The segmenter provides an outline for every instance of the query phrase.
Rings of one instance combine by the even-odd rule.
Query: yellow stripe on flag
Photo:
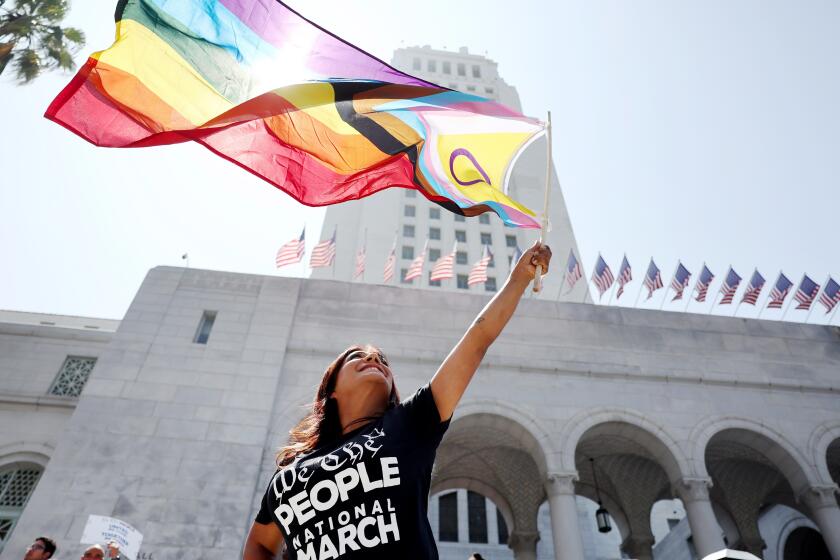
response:
[[[96,53],[92,57],[134,76],[147,88],[169,105],[179,114],[197,126],[232,108],[233,104],[216,91],[201,75],[170,46],[149,29],[133,20],[127,19],[117,22],[117,40],[109,49]],[[107,91],[117,101],[128,106],[134,106],[133,99],[120,99],[117,92]],[[161,124],[164,129],[172,129],[175,122]],[[142,111],[141,106],[134,109]]]

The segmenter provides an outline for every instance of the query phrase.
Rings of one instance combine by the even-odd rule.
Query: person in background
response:
[[[110,540],[107,544],[107,558],[110,560],[122,560],[120,553],[119,544],[114,540]]]
[[[105,556],[105,551],[103,547],[97,544],[95,544],[87,548],[82,555],[81,560],[103,560]]]
[[[35,539],[33,542],[28,548],[24,557],[24,560],[46,560],[53,557],[57,549],[56,541],[48,537],[42,536]]]

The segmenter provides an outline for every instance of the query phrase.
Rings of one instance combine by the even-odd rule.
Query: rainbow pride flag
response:
[[[492,209],[510,226],[539,228],[533,212],[506,195],[510,171],[518,155],[545,130],[543,124],[487,99],[450,90],[405,74],[314,24],[277,0],[120,0],[116,12],[116,40],[109,49],[95,53],[47,109],[46,116],[99,147],[141,147],[195,141],[276,186],[305,205],[322,206],[360,198],[389,187],[412,188],[451,211],[471,217]]]

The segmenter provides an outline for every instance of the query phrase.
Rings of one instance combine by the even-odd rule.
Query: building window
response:
[[[505,545],[508,543],[508,529],[504,518],[499,510],[497,508],[496,512],[496,516],[498,536],[499,539],[498,544]]]
[[[430,219],[439,220],[440,218],[441,213],[440,212],[440,208],[429,208],[429,217]]]
[[[466,231],[462,230],[456,230],[455,233],[455,238],[457,242],[466,242]]]
[[[414,58],[413,61],[412,66],[413,70],[420,70],[422,69],[422,65],[421,60],[420,58]]]
[[[207,344],[209,337],[215,321],[216,315],[216,311],[204,311],[196,332],[193,342],[199,344]]]
[[[492,292],[498,291],[497,290],[496,277],[488,277],[486,281],[485,282],[485,291]]]
[[[456,254],[456,264],[468,264],[468,256],[467,252],[463,251],[457,251]]]
[[[435,72],[437,71],[436,66],[436,61],[434,60],[428,60],[427,63],[427,70],[430,72]]]
[[[77,397],[81,394],[82,390],[85,385],[96,362],[96,358],[67,356],[49,392],[50,395]]]
[[[484,213],[480,215],[479,216],[479,223],[482,224],[490,224],[490,217],[489,213]]]
[[[440,240],[441,236],[441,232],[440,228],[433,227],[429,227],[429,239],[432,240]]]
[[[433,287],[437,287],[441,286],[441,280],[431,280],[431,276],[432,272],[430,270],[429,272],[429,286]]]
[[[481,70],[480,66],[476,65],[472,65],[472,74],[473,78],[481,78]]]
[[[489,95],[493,95],[495,89],[488,87],[485,88],[485,93]]]
[[[406,268],[402,268],[400,272],[400,281],[402,284],[406,284],[410,283],[410,281],[406,281],[407,270],[409,270]]]
[[[470,92],[476,92],[476,87],[472,85],[468,85],[467,87],[467,91]]]
[[[405,259],[413,259],[414,257],[414,247],[412,246],[403,246],[402,249],[402,258]]]
[[[492,245],[492,237],[491,233],[484,232],[480,234],[481,242],[482,245]]]
[[[458,88],[457,84],[451,83],[450,82],[449,87],[450,89],[457,90]]]
[[[417,192],[416,190],[412,189],[406,189],[405,192],[405,197],[408,198],[416,198]]]
[[[506,243],[506,247],[513,248],[517,247],[517,240],[515,235],[506,235],[505,239]]]
[[[451,492],[439,497],[439,540],[442,542],[458,542],[458,525],[457,496],[457,492]]]
[[[468,502],[468,520],[469,542],[474,543],[488,543],[487,530],[486,499],[480,494],[470,491],[467,492]]]
[[[460,214],[454,214],[454,221],[457,222],[465,222],[465,216],[464,216]]]
[[[409,217],[414,217],[416,214],[416,207],[412,205],[406,205],[404,208],[404,216]]]
[[[414,225],[404,224],[403,227],[403,236],[408,238],[412,238],[415,237],[415,227]]]
[[[36,465],[27,464],[25,465],[18,465],[0,470],[0,552],[8,540],[17,521],[42,474],[42,469]]]
[[[490,256],[490,260],[488,262],[488,268],[494,268],[495,266],[495,259],[494,255],[491,254]]]
[[[440,249],[430,248],[429,251],[429,262],[436,262],[440,257],[441,253]]]
[[[457,66],[457,75],[460,76],[466,76],[466,65],[463,63],[458,63]]]
[[[451,74],[451,63],[448,61],[444,61],[442,64],[442,70],[444,74]]]
[[[457,287],[460,289],[467,289],[469,288],[468,281],[468,275],[463,274],[459,274],[458,276],[457,274]]]

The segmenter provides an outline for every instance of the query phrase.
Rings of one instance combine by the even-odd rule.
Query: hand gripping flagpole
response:
[[[546,129],[547,163],[543,213],[539,241],[541,247],[543,245],[548,224],[548,214],[549,198],[551,179],[551,164],[552,160],[551,147],[551,114],[549,110],[547,116]],[[542,266],[537,264],[533,287],[533,292],[537,293],[541,291],[542,287]]]

